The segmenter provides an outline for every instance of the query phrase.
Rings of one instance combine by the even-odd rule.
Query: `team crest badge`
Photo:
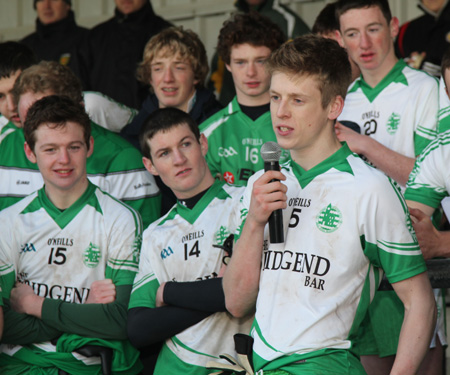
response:
[[[83,256],[83,261],[85,265],[89,268],[93,268],[97,267],[100,261],[101,257],[101,252],[99,247],[95,245],[91,242],[86,250],[84,251]]]
[[[230,184],[234,184],[235,180],[235,178],[233,174],[230,172],[228,171],[223,174],[223,176],[224,180],[228,183]]]
[[[223,245],[224,241],[227,239],[230,234],[230,233],[226,227],[225,226],[221,226],[219,230],[216,232],[215,236],[215,240],[217,245]]]
[[[387,131],[390,135],[394,135],[397,131],[399,126],[400,120],[400,115],[395,113],[392,113],[387,122]]]
[[[323,232],[327,233],[331,233],[337,230],[340,226],[342,222],[342,214],[340,210],[335,206],[329,205],[320,211],[316,218],[316,224],[317,228]]]

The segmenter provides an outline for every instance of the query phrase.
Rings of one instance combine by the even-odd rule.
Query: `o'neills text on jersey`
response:
[[[73,239],[67,238],[49,238],[47,242],[49,246],[73,246]]]
[[[204,237],[204,230],[200,230],[202,231],[193,232],[183,236],[181,242],[183,243],[188,241],[193,240]]]
[[[375,118],[379,118],[380,116],[379,112],[377,111],[369,111],[362,114],[362,120],[365,120]]]

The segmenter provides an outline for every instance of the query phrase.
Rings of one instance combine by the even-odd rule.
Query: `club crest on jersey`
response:
[[[387,131],[390,135],[394,135],[397,131],[399,126],[400,120],[400,115],[396,113],[392,113],[388,119],[386,126],[387,126]]]
[[[35,252],[37,251],[32,243],[27,243],[21,246],[21,248],[20,253]]]
[[[216,244],[219,245],[223,245],[224,241],[227,239],[230,234],[230,233],[226,227],[225,226],[221,226],[219,230],[216,232],[215,236]]]
[[[342,223],[342,214],[340,210],[335,206],[329,205],[320,211],[316,218],[316,224],[317,228],[323,232],[327,233],[331,233],[335,231],[339,228]]]
[[[97,267],[100,261],[101,257],[101,252],[99,247],[91,242],[86,250],[84,251],[83,256],[83,261],[85,265],[89,268],[93,268]]]

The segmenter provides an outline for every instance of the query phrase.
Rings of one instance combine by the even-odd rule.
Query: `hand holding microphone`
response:
[[[273,170],[278,171],[280,170],[279,161],[282,151],[280,146],[275,142],[267,142],[261,146],[261,156],[264,161],[264,168],[265,172]],[[273,211],[269,218],[269,227],[270,243],[284,243],[283,217],[281,208]]]

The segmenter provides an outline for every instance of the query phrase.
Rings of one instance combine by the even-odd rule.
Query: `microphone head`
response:
[[[282,150],[280,146],[275,142],[270,141],[263,144],[260,151],[262,159],[266,162],[278,162],[281,156]]]

